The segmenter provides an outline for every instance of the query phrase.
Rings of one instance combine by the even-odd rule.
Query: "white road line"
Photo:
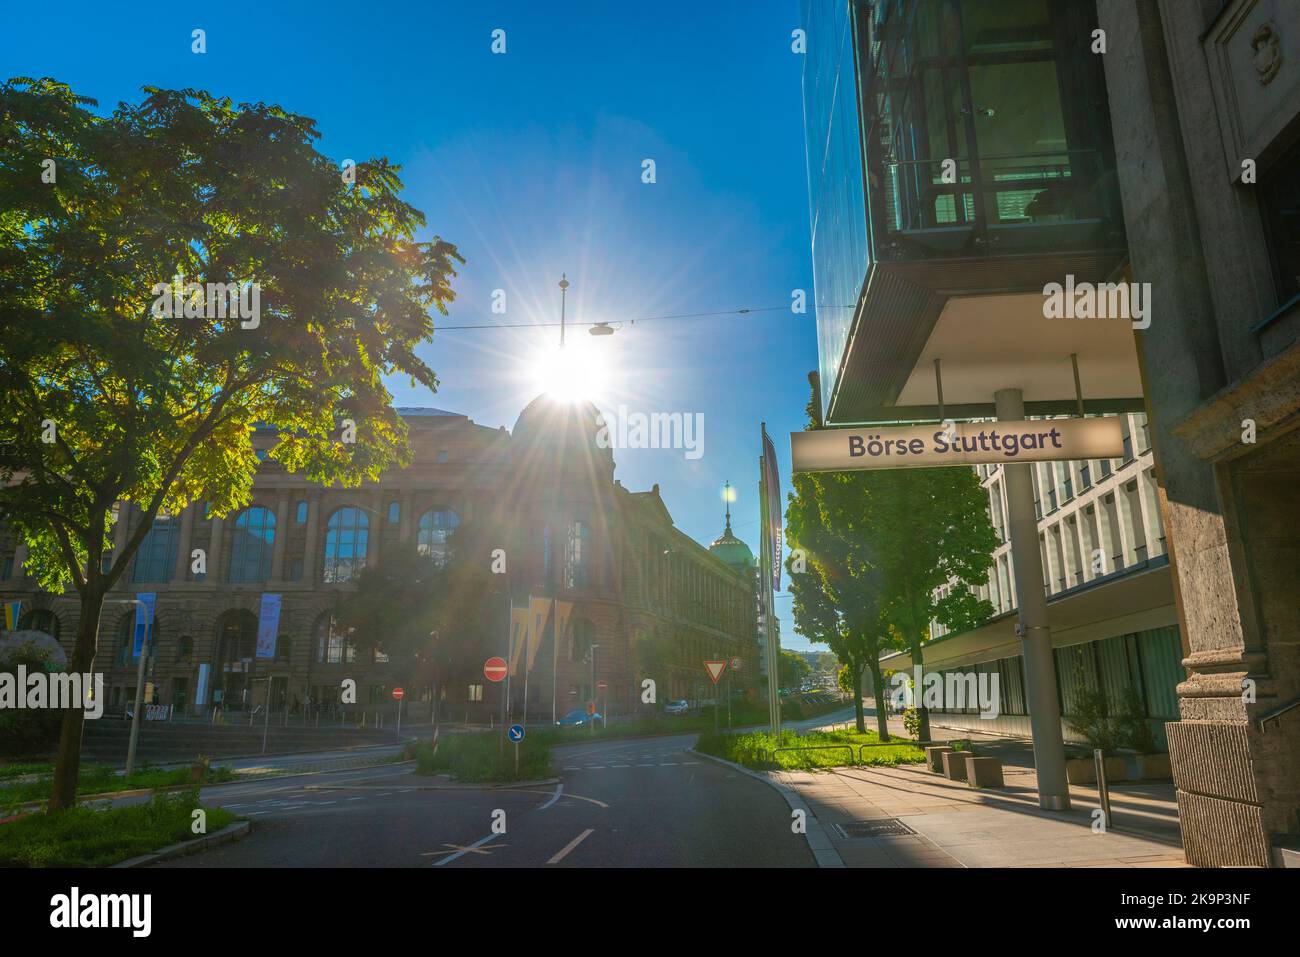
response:
[[[359,797],[355,797],[344,799],[347,801],[357,801],[365,799],[364,795]]]
[[[606,767],[604,766],[586,766],[586,769],[603,769]]]
[[[653,764],[639,764],[635,766],[638,767],[655,767],[655,765]]]
[[[595,830],[589,828],[580,834],[560,851],[547,861],[548,864],[556,864],[561,860],[583,841],[587,837]]]
[[[626,768],[630,765],[623,764],[617,764],[609,766],[612,768]]]
[[[581,770],[581,767],[577,766],[564,766],[561,770]]]
[[[461,850],[453,853],[449,856],[433,864],[432,866],[441,866],[459,858],[494,839],[498,834],[490,834]]]
[[[558,801],[563,790],[563,785],[561,782],[557,787],[555,792],[551,798],[545,803],[537,810],[546,810]]]
[[[657,766],[677,766],[677,762],[662,762]]]

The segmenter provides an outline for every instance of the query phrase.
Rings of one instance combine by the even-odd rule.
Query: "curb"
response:
[[[157,851],[135,857],[111,866],[113,868],[131,868],[144,866],[197,852],[209,847],[231,842],[247,837],[251,830],[251,820],[238,821],[215,833],[193,840],[183,842],[166,847]]]
[[[347,784],[333,785],[307,785],[303,790],[319,791],[336,790],[395,790],[470,790],[513,789],[553,785],[561,783],[561,778],[550,778],[511,782],[453,783],[438,785],[434,784],[424,785],[351,785]]]
[[[845,868],[846,866],[818,819],[809,807],[793,789],[769,777],[722,758],[702,752],[694,751],[699,756],[768,784],[782,795],[792,810],[804,811],[806,828],[804,836],[819,868]]]

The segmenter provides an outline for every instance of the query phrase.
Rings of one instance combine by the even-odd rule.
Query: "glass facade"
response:
[[[450,559],[450,540],[453,533],[459,525],[459,516],[452,510],[431,510],[424,513],[419,520],[417,538],[417,552],[420,557],[439,565],[445,564]]]
[[[1123,246],[1123,233],[1102,67],[1088,40],[1096,22],[1092,4],[1053,0],[803,0],[803,20],[807,33],[804,97],[815,292],[824,407],[828,407],[862,290],[875,265],[1065,252]]]
[[[232,582],[262,582],[270,578],[275,534],[275,515],[266,508],[254,507],[243,511],[236,520],[232,541],[228,580]]]
[[[322,581],[328,583],[346,582],[354,579],[366,564],[368,537],[368,518],[359,508],[345,507],[337,510],[330,517],[327,524],[322,575]]]

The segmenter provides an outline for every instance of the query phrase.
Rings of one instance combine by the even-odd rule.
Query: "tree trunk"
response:
[[[913,666],[921,666],[921,686],[916,689],[916,700],[919,720],[918,741],[931,741],[928,710],[925,706],[925,690],[924,690],[926,674],[923,663],[923,653],[921,644],[918,642],[912,649],[911,655]]]
[[[865,734],[865,722],[862,701],[863,697],[862,690],[862,669],[855,661],[851,661],[849,665],[853,675],[854,700],[856,727],[858,733]]]
[[[52,792],[48,810],[53,811],[76,806],[76,795],[85,712],[83,706],[68,708],[63,714],[54,770]],[[68,672],[92,675],[104,594],[102,585],[88,583],[81,597],[81,606],[75,645]]]
[[[882,743],[891,741],[888,729],[887,720],[887,712],[885,704],[887,693],[884,685],[878,660],[869,656],[868,661],[868,667],[871,673],[878,735]]]

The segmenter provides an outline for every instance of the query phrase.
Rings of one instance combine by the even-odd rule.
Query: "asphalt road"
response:
[[[155,866],[165,867],[814,867],[805,838],[791,832],[791,812],[783,797],[767,785],[691,752],[695,735],[683,736],[568,745],[553,749],[553,764],[563,783],[532,788],[492,789],[431,789],[432,779],[389,767],[250,782],[203,789],[203,803],[222,806],[253,819],[253,833],[245,839]],[[497,812],[504,812],[505,834],[493,831]]]

